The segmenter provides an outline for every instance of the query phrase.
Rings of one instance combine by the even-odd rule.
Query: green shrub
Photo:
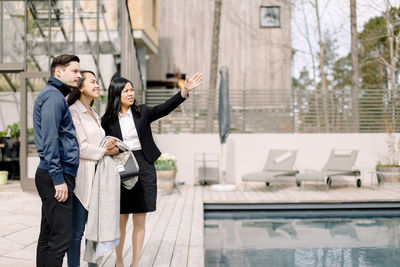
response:
[[[176,162],[176,161],[175,157],[169,154],[165,153],[164,153],[156,160],[155,165],[155,167],[157,171],[173,170],[177,171]]]

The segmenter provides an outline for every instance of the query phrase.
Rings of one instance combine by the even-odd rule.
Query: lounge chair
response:
[[[256,182],[265,182],[268,187],[271,182],[281,181],[283,177],[292,177],[294,183],[294,177],[299,171],[292,169],[296,159],[297,151],[291,150],[270,150],[268,156],[267,161],[262,171],[253,173],[245,174],[242,177],[242,181],[249,182],[249,181]]]
[[[334,177],[343,176],[354,176],[356,180],[357,187],[361,187],[360,170],[354,170],[354,165],[358,154],[358,150],[341,150],[335,149],[331,151],[330,156],[325,166],[321,171],[314,171],[302,173],[296,175],[296,183],[299,188],[303,182],[308,181],[321,182],[329,188],[331,184]]]

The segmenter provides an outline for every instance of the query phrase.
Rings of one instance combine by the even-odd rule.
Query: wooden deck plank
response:
[[[172,214],[175,207],[178,194],[174,193],[176,194],[172,194],[168,201],[168,203],[162,212],[161,211],[160,218],[157,220],[157,224],[152,231],[146,244],[144,244],[143,251],[140,258],[139,262],[139,266],[152,266],[155,260],[163,238],[165,234],[165,230],[167,227]]]
[[[187,266],[190,241],[190,233],[192,221],[193,214],[194,192],[194,187],[185,188],[186,196],[182,214],[182,219],[179,226],[179,230],[173,253],[171,262],[171,266],[175,266],[180,267]]]
[[[163,211],[167,204],[170,196],[159,196],[157,200],[157,208],[155,212],[148,213],[146,217],[146,230],[144,242],[143,247],[144,248],[153,230],[162,211]],[[126,235],[123,254],[124,256],[124,265],[129,266],[132,260],[132,239],[131,239],[133,228],[132,219],[131,215],[128,221],[126,232]],[[115,266],[116,257],[114,252],[107,257],[101,266],[104,267],[111,267]]]
[[[204,265],[204,222],[203,207],[203,203],[201,189],[197,187],[195,191],[195,198],[193,207],[194,207],[193,215],[193,219],[191,227],[190,242],[189,253],[188,258],[188,262],[187,267],[203,267]]]
[[[182,217],[185,199],[186,199],[186,194],[187,190],[184,190],[183,195],[178,195],[176,203],[172,214],[168,222],[167,228],[165,229],[165,233],[163,238],[155,260],[153,266],[158,267],[170,266],[171,261],[177,237],[179,231],[179,227]]]

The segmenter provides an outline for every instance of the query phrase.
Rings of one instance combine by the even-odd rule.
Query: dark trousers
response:
[[[72,241],[67,254],[68,263],[68,267],[75,267],[80,266],[80,260],[81,242],[84,232],[88,216],[88,212],[81,203],[74,193],[73,196],[73,220],[72,218],[73,224],[72,228],[73,230]],[[88,263],[88,267],[96,267],[98,264]]]
[[[68,251],[72,237],[72,204],[73,202],[72,195],[75,184],[75,177],[65,174],[64,173],[64,178],[68,187],[68,198],[66,202],[58,202],[55,198],[55,190],[53,182],[47,170],[37,169],[35,177],[35,182],[37,190],[42,201],[42,206],[41,225],[37,248],[37,267],[61,267],[63,262],[64,255]]]

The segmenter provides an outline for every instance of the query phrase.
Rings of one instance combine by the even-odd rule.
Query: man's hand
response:
[[[68,188],[66,183],[65,183],[58,185],[54,186],[55,188],[55,196],[54,196],[58,202],[65,202],[68,198]]]

